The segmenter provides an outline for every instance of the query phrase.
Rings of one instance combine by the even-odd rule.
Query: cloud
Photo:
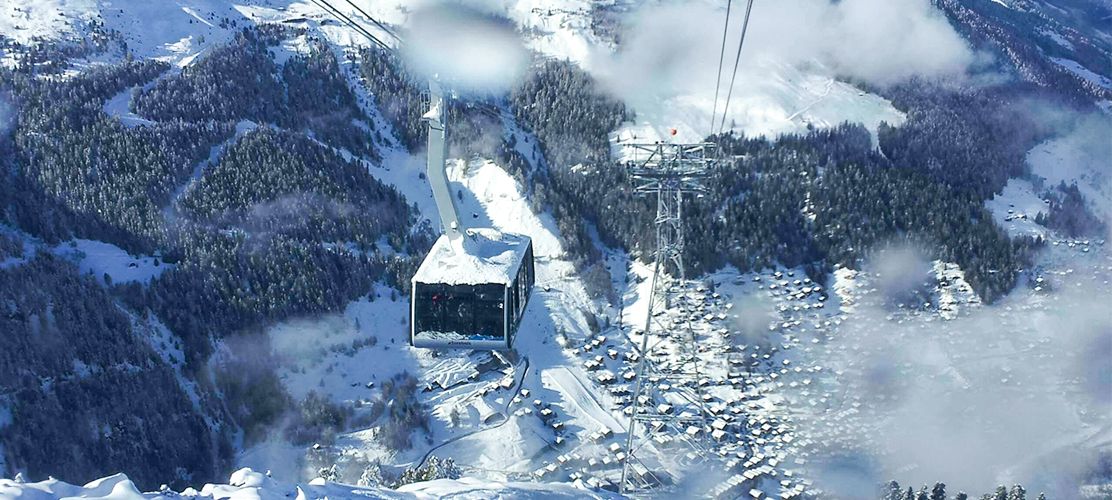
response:
[[[734,299],[732,310],[732,324],[734,332],[731,339],[735,344],[746,345],[760,345],[767,346],[771,343],[769,324],[776,321],[775,307],[768,298],[763,295],[753,294],[747,294]]]
[[[767,4],[767,21],[756,26],[753,33],[756,46],[801,61],[816,59],[834,68],[839,74],[881,85],[885,85],[914,76],[938,77],[960,75],[973,60],[973,54],[967,44],[950,25],[942,13],[933,7],[928,0],[847,0],[833,4],[822,0],[796,0]]]
[[[1073,156],[1066,156],[1065,160],[1077,165],[1082,169],[1077,181],[1096,215],[1109,225],[1112,231],[1112,164],[1109,160],[1112,156],[1112,119],[1107,114],[1091,113],[1079,117],[1074,128],[1061,139],[1067,147],[1064,151],[1074,150]],[[1112,240],[1112,232],[1107,237]]]
[[[519,79],[529,60],[529,56],[513,24],[506,20],[478,9],[456,4],[440,3],[420,8],[409,16],[404,37],[408,41],[403,47],[403,53],[411,68],[424,77],[436,76],[456,90],[486,92],[507,90]]]
[[[883,248],[876,252],[872,258],[869,266],[875,273],[878,278],[878,287],[889,305],[894,305],[912,300],[924,287],[933,285],[930,263],[925,258],[924,253],[911,246],[905,245],[896,245]]]
[[[862,94],[845,80],[886,86],[914,76],[961,81],[976,55],[929,0],[783,0],[755,3],[731,99],[727,124],[753,135],[773,135],[800,130],[809,123],[824,127],[846,121],[860,122],[872,129],[881,121],[898,124],[903,117],[884,100]],[[632,105],[641,121],[679,128],[681,140],[699,140],[712,130],[710,123],[715,106],[715,81],[718,73],[725,9],[722,1],[687,0],[644,7],[625,16],[616,53],[591,57],[590,69],[611,91]],[[717,109],[720,114],[729,86],[746,2],[733,2]]]
[[[838,417],[829,416],[813,430],[821,441],[826,424],[840,425],[834,433],[853,445],[832,451],[834,460],[817,467],[816,475],[848,477],[846,489],[835,491],[850,497],[862,494],[858,485],[896,479],[907,487],[943,481],[953,491],[987,492],[999,484],[1023,483],[1031,492],[1044,491],[1053,498],[1077,496],[1076,484],[1095,462],[1101,446],[1108,447],[1107,431],[1112,423],[1112,378],[1107,365],[1112,352],[1112,318],[1105,303],[1112,271],[1105,254],[1094,256],[1052,251],[1041,259],[1055,291],[1037,293],[1022,287],[998,305],[976,308],[950,322],[928,313],[895,314],[883,304],[883,275],[865,287],[878,287],[841,326],[822,360],[826,366],[844,373],[833,387],[847,399],[834,405],[857,402],[861,410]],[[883,268],[905,259],[884,257],[875,267]],[[1070,272],[1051,272],[1057,261]]]
[[[841,76],[881,85],[891,84],[914,76],[935,77],[959,77],[974,60],[974,53],[941,13],[926,0],[845,0],[838,2],[823,0],[785,0],[776,2],[757,2],[754,7],[739,71],[742,75],[755,68],[755,61],[768,57],[795,66],[817,64],[830,68]],[[712,89],[718,66],[724,9],[699,2],[685,2],[646,8],[632,15],[614,62],[613,79],[625,81],[626,86],[657,85],[684,88]],[[725,75],[727,84],[741,29],[744,2],[736,2],[730,18],[730,36],[727,42]]]

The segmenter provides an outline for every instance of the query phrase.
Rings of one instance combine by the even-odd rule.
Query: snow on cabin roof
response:
[[[471,241],[465,243],[465,253],[458,252],[445,235],[439,237],[413,277],[413,281],[423,283],[442,283],[451,285],[497,283],[509,283],[514,279],[531,241],[527,236],[501,232],[487,228],[467,230],[472,234]]]

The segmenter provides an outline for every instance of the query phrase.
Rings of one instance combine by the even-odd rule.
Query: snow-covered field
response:
[[[162,263],[159,256],[133,256],[117,246],[108,243],[92,240],[79,239],[57,245],[54,250],[56,254],[69,258],[77,264],[80,272],[93,274],[96,279],[103,282],[106,275],[114,283],[140,282],[147,283],[167,270],[172,268],[173,264]]]
[[[0,4],[0,33],[21,43],[29,43],[35,38],[49,39],[74,34],[83,27],[84,23],[96,18],[97,8],[97,0],[45,0],[33,2],[18,0],[2,0]]]
[[[1056,186],[1061,183],[1076,184],[1096,214],[1105,220],[1112,220],[1112,139],[1112,121],[1107,117],[1098,114],[1080,118],[1060,135],[1037,146],[1027,153],[1027,161],[1033,174],[1044,177],[1047,186]]]
[[[1028,181],[1013,179],[1008,182],[1003,191],[992,199],[986,202],[986,206],[993,215],[994,219],[998,225],[1006,229],[1010,235],[1046,236],[1047,232],[1046,228],[1036,223],[1035,218],[1040,214],[1046,215],[1048,211],[1048,203],[1040,198],[1035,192],[1032,184]]]
[[[226,484],[207,484],[198,490],[190,488],[180,492],[164,489],[154,492],[143,492],[123,473],[95,480],[82,486],[74,485],[53,479],[36,482],[25,482],[18,480],[0,479],[0,497],[39,500],[66,498],[90,498],[124,500],[184,498],[211,499],[257,499],[264,500],[296,497],[301,499],[350,498],[413,500],[443,498],[496,499],[500,498],[535,499],[585,498],[590,499],[612,498],[608,495],[576,488],[565,484],[514,483],[485,482],[473,479],[441,480],[410,484],[396,490],[370,487],[360,487],[328,482],[320,479],[303,483],[297,482],[282,482],[265,474],[244,468],[233,473]]]
[[[167,270],[172,269],[175,265],[162,262],[158,255],[132,255],[112,244],[95,240],[75,239],[50,247],[41,241],[22,232],[0,225],[0,232],[13,236],[24,243],[22,256],[0,260],[0,268],[22,264],[35,255],[39,251],[48,251],[75,264],[81,274],[90,274],[102,285],[107,277],[113,283],[127,283],[132,282],[147,283]]]
[[[875,135],[880,122],[896,125],[902,124],[906,117],[886,100],[838,80],[819,67],[812,67],[805,71],[769,58],[761,58],[755,67],[763,76],[748,84],[743,93],[735,97],[724,130],[732,130],[752,136],[776,137],[788,133],[805,133],[809,127],[828,128],[846,122],[861,123]],[[719,129],[720,113],[712,129],[713,87],[703,93],[655,96],[634,100],[630,103],[637,115],[636,122],[625,125],[613,133],[611,138],[616,154],[621,154],[621,143],[650,143],[670,138],[671,129],[676,129],[675,142],[698,142]]]

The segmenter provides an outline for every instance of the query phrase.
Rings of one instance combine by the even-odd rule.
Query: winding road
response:
[[[528,357],[523,357],[523,366],[520,371],[521,376],[517,381],[513,391],[507,399],[502,411],[504,418],[499,422],[495,424],[452,437],[437,445],[429,449],[417,464],[415,468],[419,468],[423,466],[436,450],[463,439],[487,431],[501,427],[510,420],[509,408],[513,401],[519,394],[525,378],[530,367],[530,363]]]

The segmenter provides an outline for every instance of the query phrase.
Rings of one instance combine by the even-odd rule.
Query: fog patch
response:
[[[1070,272],[1055,276],[1055,293],[1020,289],[995,306],[977,308],[949,322],[928,310],[893,311],[884,305],[889,290],[899,290],[909,282],[884,277],[920,266],[913,252],[879,253],[865,267],[889,270],[862,286],[873,290],[862,297],[858,310],[847,317],[818,360],[840,374],[830,387],[836,395],[835,408],[860,403],[860,409],[837,417],[821,416],[829,427],[816,426],[817,439],[840,443],[825,450],[829,455],[815,465],[815,476],[842,478],[827,485],[831,490],[852,498],[875,490],[861,491],[865,477],[915,486],[943,481],[951,491],[989,492],[998,484],[1022,483],[1031,492],[1045,491],[1052,499],[1077,496],[1076,486],[1100,450],[1094,439],[1112,425],[1112,379],[1108,369],[1112,353],[1112,317],[1107,308],[1111,270],[1106,255],[1069,259]],[[867,465],[875,459],[876,470]]]
[[[512,22],[485,12],[458,4],[438,3],[413,11],[405,27],[408,31],[402,52],[410,67],[418,74],[426,78],[437,77],[456,90],[480,92],[493,92],[506,91],[517,82],[529,61],[529,56]]]
[[[755,4],[741,59],[737,89],[745,95],[757,81],[768,77],[767,72],[757,71],[761,59],[772,59],[794,66],[819,65],[827,67],[840,76],[879,85],[888,85],[915,76],[936,78],[961,76],[975,60],[974,53],[941,13],[926,0],[891,2],[887,0],[848,0],[837,2],[822,0],[787,0],[779,2],[759,2]],[[695,90],[713,95],[720,53],[724,10],[701,2],[686,2],[644,8],[632,16],[613,62],[606,73],[608,81],[617,89],[636,94]],[[730,29],[723,86],[727,85],[741,30],[743,4],[730,14]]]
[[[275,355],[282,361],[283,365],[295,367],[311,363],[318,363],[323,359],[330,348],[347,344],[359,338],[357,329],[340,314],[326,314],[318,317],[293,319],[279,324],[268,330],[269,339]],[[305,339],[314,339],[310,342]]]
[[[448,124],[452,132],[449,138],[449,157],[468,159],[477,157],[484,158],[498,158],[503,144],[504,136],[504,126],[500,119],[478,112],[475,108],[461,107],[455,115],[456,119]]]
[[[766,348],[770,343],[770,326],[777,318],[773,302],[765,294],[745,294],[739,296],[733,301],[731,310],[735,313],[731,317],[731,324],[732,328],[731,341],[736,345],[759,345]]]
[[[882,248],[873,255],[867,268],[877,279],[878,290],[889,305],[911,304],[916,305],[921,304],[924,295],[929,294],[936,282],[932,273],[931,264],[921,250],[909,245],[895,245]]]

